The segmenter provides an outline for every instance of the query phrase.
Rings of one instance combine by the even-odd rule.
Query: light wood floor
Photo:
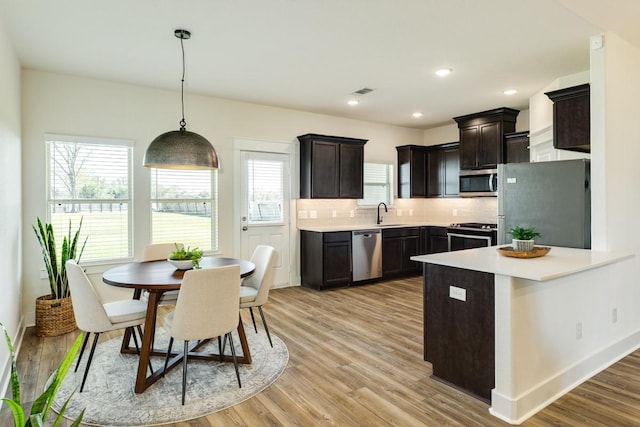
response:
[[[289,364],[280,378],[266,390],[251,399],[230,408],[190,422],[170,425],[180,427],[247,426],[508,426],[488,413],[488,405],[431,379],[431,366],[422,360],[422,287],[420,277],[319,293],[302,287],[271,290],[269,302],[264,308],[271,330],[285,342],[290,352]],[[523,426],[623,426],[640,425],[640,351],[632,354],[580,386],[525,422]],[[33,401],[75,337],[75,332],[62,337],[36,338],[32,327],[28,329],[18,360],[18,367],[23,388],[23,401]],[[0,426],[12,426],[7,409],[0,412]],[[249,340],[254,332],[247,329]]]

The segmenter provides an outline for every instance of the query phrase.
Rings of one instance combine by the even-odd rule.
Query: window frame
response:
[[[211,170],[207,171],[210,176],[210,198],[206,199],[201,198],[197,199],[193,198],[154,198],[153,180],[153,174],[157,171],[161,172],[170,169],[154,168],[149,168],[149,234],[149,239],[150,243],[172,243],[164,241],[154,241],[153,216],[154,212],[153,208],[154,204],[159,203],[199,202],[206,201],[211,205],[211,212],[210,225],[211,233],[210,237],[211,243],[211,248],[206,248],[198,247],[206,254],[213,254],[219,252],[219,221],[218,190],[218,170]],[[182,241],[184,245],[194,246],[191,242]],[[195,170],[193,171],[205,172],[201,170]],[[186,172],[184,169],[182,172]]]
[[[127,204],[127,243],[128,253],[125,257],[88,259],[83,256],[81,263],[89,266],[111,264],[126,261],[131,261],[134,257],[134,180],[133,161],[135,144],[133,140],[115,138],[95,137],[48,133],[44,133],[45,151],[45,199],[46,221],[51,224],[53,205],[60,204],[83,203],[96,204],[100,203],[111,204],[115,202]],[[52,179],[52,150],[55,142],[62,143],[103,146],[123,146],[127,148],[127,190],[128,197],[124,199],[87,199],[83,198],[69,199],[57,199],[52,197],[53,184]],[[57,229],[57,242],[59,235],[61,244],[63,234]],[[78,224],[72,224],[73,228]]]
[[[386,180],[385,184],[381,184],[387,188],[386,195],[386,200],[381,200],[376,202],[368,203],[364,203],[365,198],[357,199],[356,203],[358,208],[370,208],[375,207],[381,202],[383,202],[389,206],[393,206],[395,198],[394,197],[394,167],[393,163],[375,162],[363,162],[363,195],[364,195],[367,184],[365,180],[365,176],[364,169],[366,164],[382,165],[386,166]]]

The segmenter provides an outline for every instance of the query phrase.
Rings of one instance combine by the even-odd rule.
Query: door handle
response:
[[[247,226],[243,226],[242,229],[242,231],[247,231],[248,229],[248,227]]]

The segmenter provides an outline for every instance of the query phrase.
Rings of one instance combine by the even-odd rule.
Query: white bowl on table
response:
[[[180,270],[188,270],[193,268],[193,264],[192,260],[176,260],[168,259],[166,260],[170,263],[175,267]]]

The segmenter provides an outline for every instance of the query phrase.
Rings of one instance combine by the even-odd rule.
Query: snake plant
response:
[[[13,345],[6,329],[2,323],[0,323],[4,332],[5,338],[10,352],[11,360],[10,384],[11,386],[11,399],[3,397],[2,401],[9,407],[13,414],[14,422],[15,427],[24,427],[43,426],[46,420],[52,405],[55,396],[62,381],[70,367],[77,352],[81,345],[83,333],[78,336],[47,384],[45,390],[40,396],[36,398],[31,407],[30,413],[26,414],[21,402],[20,393],[20,386],[17,373],[16,362]],[[66,400],[62,406],[59,413],[51,427],[56,427],[60,425],[67,405],[73,394],[73,392]],[[84,409],[70,426],[74,427],[79,426],[84,414]]]
[[[52,299],[66,298],[70,296],[70,291],[66,271],[66,261],[72,259],[79,263],[81,257],[85,247],[88,237],[84,241],[81,248],[78,248],[79,242],[79,236],[82,225],[82,217],[77,229],[72,236],[71,219],[69,222],[68,235],[63,238],[60,256],[58,256],[54,233],[53,225],[49,223],[43,223],[38,216],[37,221],[37,225],[31,225],[34,231],[41,247],[50,287]]]

